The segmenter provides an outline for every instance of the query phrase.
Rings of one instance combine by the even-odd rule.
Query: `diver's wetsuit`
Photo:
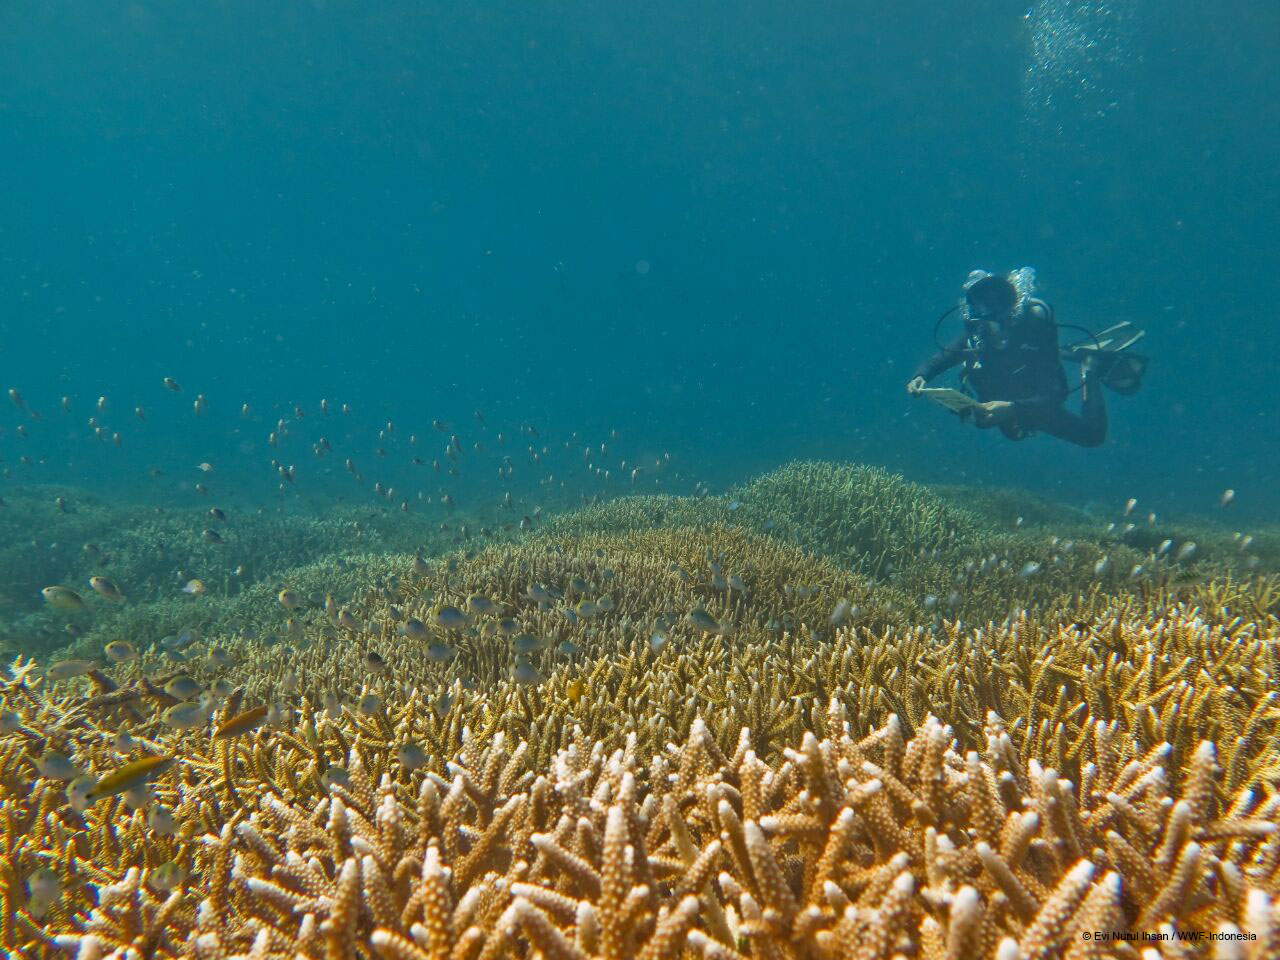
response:
[[[963,380],[980,401],[1013,401],[1014,417],[999,426],[1007,438],[1019,440],[1038,430],[1083,447],[1099,446],[1106,436],[1107,420],[1102,385],[1086,372],[1081,390],[1082,406],[1079,416],[1062,406],[1070,392],[1059,353],[1058,332],[1047,304],[1033,299],[995,336],[967,330],[918,368],[915,375],[928,381],[963,361]]]

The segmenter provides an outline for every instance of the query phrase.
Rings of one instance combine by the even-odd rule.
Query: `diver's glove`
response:
[[[958,413],[962,420],[972,421],[978,428],[985,429],[1001,425],[1012,421],[1016,414],[1015,404],[1011,401],[1002,401],[998,400],[975,404]]]

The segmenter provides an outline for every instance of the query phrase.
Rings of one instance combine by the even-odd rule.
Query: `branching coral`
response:
[[[878,576],[917,557],[921,550],[931,551],[971,540],[983,529],[974,514],[951,505],[923,487],[881,469],[862,465],[799,461],[761,476],[733,494],[741,501],[740,522],[762,528],[833,557],[847,565]]]
[[[1107,579],[1085,592],[1098,547],[1089,543],[1035,575],[1020,575],[1021,552],[1045,538],[1010,534],[989,570],[956,571],[953,558],[971,550],[985,559],[993,535],[928,502],[907,539],[877,552],[903,564],[892,578],[865,579],[836,558],[757,531],[748,493],[738,503],[651,498],[593,508],[526,540],[439,559],[363,555],[340,570],[318,563],[244,591],[229,621],[209,620],[206,640],[186,650],[153,648],[133,634],[139,658],[56,682],[20,658],[0,691],[0,946],[15,956],[492,960],[540,956],[561,960],[759,960],[1269,957],[1280,955],[1280,708],[1272,579],[1150,580],[1119,595]],[[104,776],[149,753],[179,758],[150,781],[85,805],[59,776]],[[960,610],[923,602],[935,578],[955,581],[969,594]],[[1094,931],[1171,936],[1138,944],[1083,939]],[[805,467],[795,475],[824,482],[853,475]],[[1252,940],[1172,940],[1200,931]],[[182,706],[192,681],[207,701]],[[138,616],[141,631],[166,627]]]
[[[806,735],[772,765],[756,756],[745,728],[727,755],[698,721],[683,743],[643,761],[634,736],[612,753],[580,733],[542,769],[528,767],[530,752],[501,738],[469,739],[444,779],[431,774],[409,784],[366,768],[358,742],[346,757],[349,780],[326,793],[278,790],[246,770],[240,777],[243,806],[212,823],[218,790],[177,779],[178,804],[211,831],[179,842],[194,864],[193,883],[166,895],[148,889],[155,872],[142,842],[80,854],[74,841],[65,849],[65,870],[102,878],[97,908],[40,926],[19,909],[9,918],[10,942],[30,952],[50,943],[88,955],[308,957],[522,957],[526,941],[546,956],[658,960],[700,953],[707,957],[1054,957],[1091,955],[1083,931],[1244,931],[1257,937],[1241,955],[1263,958],[1280,951],[1276,827],[1280,797],[1267,788],[1225,793],[1211,743],[1197,747],[1181,791],[1174,791],[1164,745],[1139,753],[1114,725],[1096,724],[1079,784],[1020,756],[1000,718],[988,718],[983,749],[961,753],[951,730],[930,716],[909,741],[896,717],[860,738],[837,702],[824,713],[829,736]],[[1205,956],[1194,946],[1153,956]],[[92,815],[86,837],[105,836]]]

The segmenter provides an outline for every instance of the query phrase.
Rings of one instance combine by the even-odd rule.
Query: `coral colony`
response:
[[[1091,516],[1021,495],[929,490],[868,467],[795,463],[720,497],[634,496],[547,516],[537,529],[457,546],[399,519],[246,517],[186,551],[240,551],[244,582],[174,570],[168,546],[195,521],[178,511],[120,526],[106,506],[58,515],[60,541],[95,544],[72,568],[86,577],[6,631],[18,655],[0,686],[0,946],[13,957],[463,960],[739,960],[1262,958],[1280,957],[1280,692],[1277,687],[1280,537],[1264,529],[1248,535]]]

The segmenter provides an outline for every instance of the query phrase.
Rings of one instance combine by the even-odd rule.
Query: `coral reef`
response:
[[[96,606],[76,651],[97,657],[107,640],[130,642],[117,662],[63,666],[19,656],[0,685],[0,948],[15,957],[364,958],[699,960],[1271,958],[1280,955],[1280,577],[1212,559],[1169,560],[1102,535],[1063,537],[1035,524],[1008,530],[878,471],[801,463],[751,483],[725,498],[640,497],[585,507],[525,538],[434,558],[379,542],[322,547],[308,564],[282,562],[236,592]],[[152,643],[178,623],[197,628],[177,646]],[[1095,931],[1148,936],[1145,942],[1084,939]]]
[[[423,549],[436,553],[453,544],[436,522],[419,515],[398,515],[378,509],[341,507],[327,509],[322,515],[226,510],[226,521],[211,518],[208,507],[140,507],[104,501],[65,487],[24,487],[7,493],[0,514],[0,625],[0,650],[46,653],[84,637],[83,648],[99,648],[116,637],[159,636],[191,624],[207,629],[230,628],[250,607],[234,601],[256,585],[269,585],[296,568],[323,568],[353,562],[375,551],[403,553]],[[50,611],[41,603],[40,590],[51,583],[75,588],[86,600],[87,610],[69,613]],[[92,575],[107,575],[124,591],[124,605],[99,598],[87,585]],[[209,592],[195,603],[179,590],[189,578],[204,578]],[[213,529],[222,542],[209,542],[203,531]]]
[[[983,529],[975,515],[948,503],[927,489],[877,467],[819,462],[794,462],[762,476],[730,494],[740,503],[740,521],[823,553],[864,573],[880,577],[915,559],[923,551],[941,550],[972,542]]]

